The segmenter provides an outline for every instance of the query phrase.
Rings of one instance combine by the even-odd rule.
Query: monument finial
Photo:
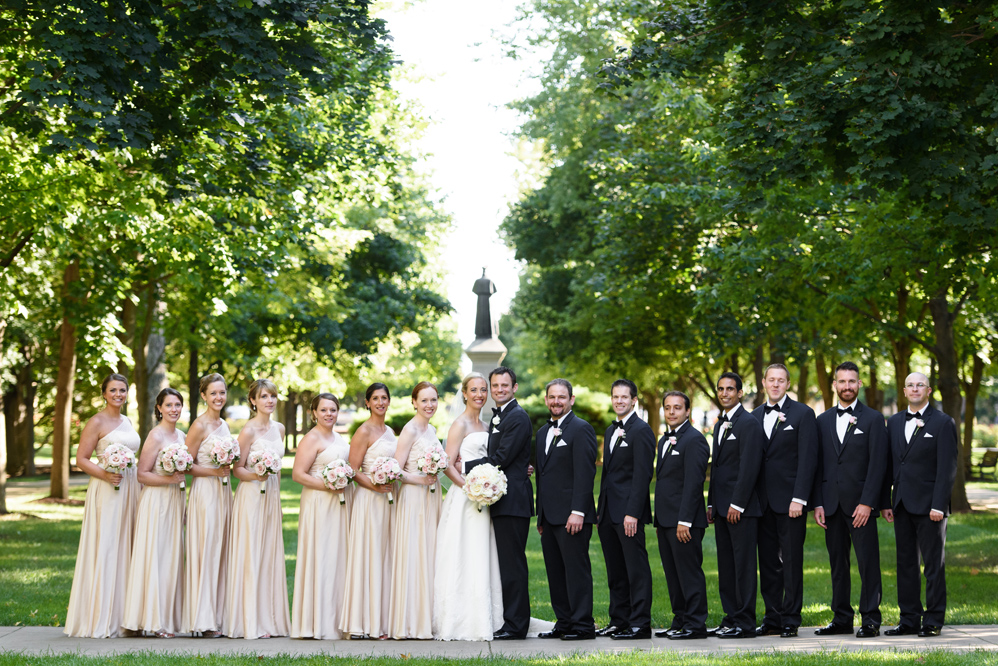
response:
[[[486,277],[484,267],[482,277],[475,281],[472,292],[478,295],[478,301],[475,331],[476,339],[489,339],[497,337],[497,332],[495,329],[491,315],[489,300],[492,294],[496,293],[496,289],[493,282]]]

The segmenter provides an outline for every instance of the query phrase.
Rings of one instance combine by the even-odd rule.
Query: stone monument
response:
[[[498,327],[491,315],[489,300],[496,290],[493,282],[485,276],[486,271],[484,267],[481,279],[474,281],[473,292],[478,295],[478,300],[475,331],[476,338],[464,351],[472,362],[472,371],[481,373],[487,378],[489,373],[500,365],[507,352],[506,348],[498,338]],[[483,410],[483,419],[495,405],[490,396]]]

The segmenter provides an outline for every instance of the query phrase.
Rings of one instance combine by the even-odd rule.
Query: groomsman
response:
[[[703,492],[710,449],[704,437],[689,421],[691,399],[683,392],[671,391],[664,394],[663,403],[665,419],[669,428],[658,443],[655,495],[655,517],[660,555],[667,583],[673,615],[672,627],[668,630],[656,632],[656,636],[675,640],[707,638],[706,620],[708,613],[705,576],[702,567],[702,542],[707,523]]]
[[[597,511],[598,532],[606,566],[610,597],[609,608],[610,623],[596,634],[618,640],[651,638],[652,579],[646,547],[644,526],[652,521],[649,486],[652,477],[655,452],[655,438],[650,426],[635,413],[637,401],[637,388],[633,381],[618,378],[611,386],[612,408],[617,418],[605,432],[603,463]]]
[[[944,551],[951,494],[956,474],[958,449],[956,425],[951,417],[928,405],[931,388],[925,374],[915,372],[906,377],[904,392],[909,402],[908,409],[891,417],[887,422],[888,439],[891,450],[893,493],[892,508],[884,511],[885,519],[894,523],[897,555],[898,597],[901,624],[884,632],[888,636],[916,634],[921,637],[938,636],[943,625],[946,605]],[[926,585],[925,606],[923,611],[919,570],[919,559],[924,562]]]
[[[530,621],[528,564],[525,554],[530,518],[533,514],[533,490],[528,474],[532,428],[529,416],[515,399],[517,385],[515,371],[501,365],[489,374],[491,395],[496,404],[489,425],[488,456],[477,460],[464,462],[464,474],[468,473],[477,465],[487,463],[500,467],[507,476],[507,494],[489,508],[495,536],[502,591],[504,624],[493,636],[494,640],[516,640],[526,638]]]
[[[861,583],[860,605],[861,626],[856,635],[862,639],[879,636],[881,620],[880,606],[882,591],[879,546],[876,520],[878,508],[886,508],[886,497],[882,497],[888,457],[887,431],[883,415],[857,400],[861,384],[857,365],[847,361],[836,367],[833,385],[838,397],[838,407],[824,411],[817,419],[819,448],[818,471],[813,503],[815,520],[825,531],[825,541],[830,560],[833,620],[830,624],[814,631],[821,636],[852,633],[854,613],[850,603],[850,545],[854,545]]]
[[[721,638],[750,638],[756,636],[756,556],[758,521],[762,511],[756,488],[763,455],[764,434],[760,425],[741,405],[743,391],[740,375],[726,371],[718,380],[717,395],[723,412],[713,430],[713,450],[707,512],[708,523],[714,524],[717,553],[719,594],[725,616],[718,628],[710,632]]]
[[[593,496],[593,487],[596,470],[597,445],[594,428],[571,411],[574,401],[571,383],[564,379],[554,379],[546,385],[545,401],[552,419],[539,429],[536,438],[537,529],[540,534],[552,608],[557,619],[554,630],[540,634],[539,638],[560,638],[564,640],[586,640],[596,638],[593,616],[593,591],[589,545],[596,514]]]
[[[760,587],[765,607],[763,622],[756,630],[759,635],[777,634],[785,638],[797,636],[803,602],[803,548],[806,536],[807,513],[816,471],[818,446],[815,414],[811,408],[788,397],[789,373],[783,364],[772,364],[764,372],[764,386],[768,399],[766,404],[754,410],[753,415],[763,428],[765,454],[759,478],[759,495],[763,510],[758,533]]]

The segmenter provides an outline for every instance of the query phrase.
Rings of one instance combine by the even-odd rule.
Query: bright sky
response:
[[[511,251],[499,240],[498,227],[517,194],[516,172],[523,167],[512,154],[512,133],[518,125],[517,114],[504,107],[510,101],[524,95],[530,82],[522,75],[527,63],[505,58],[493,30],[501,30],[515,17],[516,0],[473,2],[466,0],[424,0],[404,9],[397,1],[392,8],[377,13],[387,21],[396,54],[414,72],[397,86],[403,97],[419,101],[431,123],[420,148],[430,155],[425,167],[456,224],[445,245],[444,260],[448,271],[446,292],[455,309],[461,342],[466,346],[473,340],[477,298],[470,290],[485,266],[498,291],[491,299],[493,317],[505,312],[518,286],[519,269]]]

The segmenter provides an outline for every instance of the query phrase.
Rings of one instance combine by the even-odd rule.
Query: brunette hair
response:
[[[613,382],[611,386],[611,394],[613,389],[622,386],[628,388],[631,398],[637,398],[638,392],[636,384],[632,381],[624,377]]]
[[[686,410],[689,411],[691,406],[691,402],[689,396],[681,391],[668,391],[663,395],[662,402],[663,407],[664,407],[666,399],[670,397],[679,397],[683,398]]]
[[[721,379],[732,379],[735,383],[737,391],[742,391],[743,385],[742,378],[737,373],[728,371],[722,374],[718,379],[718,384]]]
[[[372,397],[375,391],[380,390],[384,390],[390,401],[391,395],[389,390],[387,386],[383,383],[379,382],[375,382],[370,385],[366,390],[365,395],[365,402],[369,401]]]
[[[315,417],[317,408],[322,400],[328,400],[333,402],[336,406],[338,411],[340,408],[340,404],[339,399],[332,394],[327,392],[323,392],[316,395],[311,401],[310,406],[310,411],[314,421],[318,421]]]
[[[162,421],[163,415],[160,409],[167,396],[172,395],[177,397],[180,401],[182,406],[184,402],[183,397],[179,391],[170,387],[168,387],[161,390],[157,397],[154,409],[155,418],[157,422]]]
[[[204,394],[212,383],[220,382],[227,388],[224,378],[218,373],[211,373],[202,377],[201,377],[199,385],[199,393]]]
[[[509,375],[511,379],[511,383],[516,386],[517,382],[516,375],[513,370],[505,366],[499,366],[491,371],[488,376],[489,383],[491,383],[491,379],[495,376],[500,375]]]
[[[108,385],[113,381],[118,381],[122,382],[126,385],[126,389],[129,385],[128,380],[124,375],[116,373],[109,373],[101,383],[101,394],[103,395],[106,390]]]
[[[257,408],[254,402],[263,390],[267,390],[277,397],[278,390],[275,384],[271,380],[264,378],[253,380],[249,387],[248,392],[248,398],[251,410],[256,413]]]
[[[553,386],[557,385],[562,386],[567,389],[570,399],[573,395],[573,388],[571,383],[566,379],[561,378],[557,378],[547,383],[545,387],[545,397],[548,393],[548,390]]]
[[[439,392],[436,386],[430,382],[426,381],[420,381],[414,388],[412,394],[412,400],[414,401],[418,399],[418,394],[423,390],[427,388],[432,388],[439,396]]]
[[[475,379],[481,379],[486,381],[486,389],[488,389],[488,380],[483,374],[476,372],[471,372],[462,380],[461,387],[462,399],[465,405],[467,403],[467,399],[463,394],[466,392],[471,381]]]

